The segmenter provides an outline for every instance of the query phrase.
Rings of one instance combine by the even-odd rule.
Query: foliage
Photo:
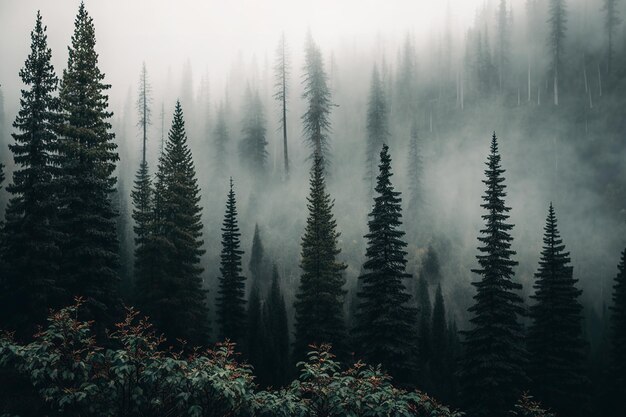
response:
[[[91,323],[77,320],[83,301],[79,298],[76,304],[51,314],[48,320],[48,327],[36,336],[34,341],[25,345],[16,344],[7,334],[0,339],[0,367],[13,370],[28,379],[37,392],[40,402],[39,415],[60,416],[138,417],[143,416],[162,417],[170,415],[197,417],[212,416],[417,416],[456,417],[460,415],[419,392],[409,392],[393,387],[390,378],[379,369],[358,363],[342,372],[330,351],[330,346],[313,347],[306,362],[299,363],[300,377],[288,387],[275,391],[259,391],[255,388],[251,367],[237,363],[233,343],[218,343],[213,349],[195,350],[186,355],[161,348],[164,339],[156,335],[150,323],[132,308],[128,308],[126,317],[109,336],[106,349],[97,344],[92,334]]]

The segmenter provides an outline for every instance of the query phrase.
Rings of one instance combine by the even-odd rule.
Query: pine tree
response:
[[[611,366],[614,379],[614,390],[615,404],[619,404],[619,409],[621,413],[616,410],[615,416],[619,415],[623,415],[626,410],[623,399],[626,394],[626,248],[622,252],[617,274],[614,281],[612,298],[613,304],[610,308],[611,310],[611,319],[612,361]]]
[[[13,183],[6,189],[12,196],[6,210],[6,220],[3,233],[6,237],[2,250],[3,261],[9,267],[5,275],[0,304],[5,328],[15,330],[18,337],[31,337],[35,332],[36,325],[45,323],[49,307],[58,307],[61,300],[57,282],[60,235],[50,226],[57,223],[57,204],[54,180],[57,175],[57,139],[56,130],[59,122],[58,99],[53,96],[57,88],[58,81],[51,63],[51,51],[47,43],[46,28],[38,11],[35,27],[31,33],[31,50],[24,67],[20,71],[20,76],[27,89],[22,90],[21,107],[13,125],[19,132],[12,135],[16,143],[9,145],[16,167],[13,173]],[[5,176],[0,172],[1,180]]]
[[[481,207],[488,212],[481,216],[486,223],[478,239],[482,245],[478,249],[480,253],[477,257],[480,268],[471,270],[482,278],[478,281],[471,284],[478,290],[474,296],[474,305],[470,307],[472,329],[464,332],[464,355],[461,372],[462,393],[469,412],[475,416],[501,417],[505,415],[519,396],[521,387],[527,381],[524,370],[526,355],[523,345],[522,327],[517,317],[524,314],[522,299],[517,293],[523,286],[513,280],[513,267],[518,263],[510,258],[516,253],[510,249],[512,240],[510,233],[513,225],[506,222],[510,208],[505,205],[506,194],[503,174],[505,170],[501,168],[497,139],[494,132],[491,143],[484,183],[486,188]]]
[[[280,123],[283,134],[284,175],[286,180],[289,176],[289,163],[288,152],[287,129],[287,105],[289,89],[288,86],[290,71],[290,60],[284,32],[282,32],[276,54],[276,63],[274,68],[275,76],[275,86],[276,91],[273,97],[281,104],[281,114]]]
[[[188,145],[182,106],[177,101],[167,142],[159,163],[147,236],[142,246],[138,248],[137,298],[141,310],[150,316],[159,332],[163,332],[171,344],[179,338],[194,346],[208,343],[209,334],[208,315],[201,275],[203,271],[200,262],[203,250],[200,196],[192,155]]]
[[[537,301],[530,308],[531,325],[528,332],[529,374],[532,381],[533,393],[541,402],[552,409],[559,415],[575,416],[584,411],[585,383],[583,366],[585,359],[582,332],[582,306],[577,299],[583,292],[576,288],[577,279],[573,279],[573,268],[569,265],[570,259],[557,228],[557,220],[553,206],[550,203],[543,240],[544,244],[534,287],[536,293],[530,297]]]
[[[411,131],[409,144],[407,169],[408,185],[408,207],[409,219],[413,219],[417,218],[422,214],[420,210],[424,201],[424,196],[422,184],[423,168],[423,162],[417,128],[417,124],[413,120],[411,127]]]
[[[105,93],[111,86],[103,82],[105,76],[98,67],[98,55],[95,51],[95,33],[93,21],[82,2],[75,21],[67,68],[63,73],[59,94],[62,117],[59,146],[60,172],[58,184],[60,197],[59,206],[60,231],[65,235],[61,247],[60,268],[61,284],[69,296],[80,295],[87,299],[86,307],[100,328],[113,320],[121,305],[118,294],[119,280],[118,272],[119,256],[119,244],[116,234],[116,212],[113,208],[111,198],[116,182],[113,172],[119,159],[109,121],[112,115],[108,110],[108,97]]]
[[[411,37],[407,33],[400,55],[400,59],[398,65],[398,71],[396,79],[396,84],[397,110],[393,110],[398,116],[401,122],[406,122],[410,120],[414,117],[416,110],[415,95],[416,97],[416,62],[415,49]]]
[[[268,272],[265,258],[264,249],[258,225],[256,223],[250,254],[250,260],[248,266],[250,272],[251,280],[255,285],[258,285],[260,291],[263,292],[268,288],[271,283],[269,278],[265,278]]]
[[[388,110],[386,98],[381,79],[379,75],[378,69],[375,65],[372,74],[367,113],[367,125],[366,168],[365,180],[366,180],[369,198],[371,197],[375,186],[377,153],[378,151],[387,140],[389,135],[388,128]]]
[[[330,89],[328,85],[328,77],[325,71],[322,55],[318,45],[314,41],[309,32],[307,39],[305,54],[304,78],[303,82],[304,86],[304,90],[302,97],[306,102],[306,110],[302,118],[305,139],[312,150],[312,158],[320,155],[325,165],[328,165],[329,159],[329,137],[331,126],[330,117],[331,109],[334,105],[332,102]]]
[[[153,208],[152,203],[153,196],[152,183],[149,173],[148,163],[146,158],[147,148],[147,133],[148,127],[151,123],[151,111],[150,106],[151,100],[151,87],[147,77],[147,70],[144,62],[141,73],[138,92],[137,107],[139,118],[138,124],[142,132],[142,159],[138,170],[135,177],[134,186],[131,196],[133,204],[133,211],[132,216],[135,223],[133,229],[135,233],[135,255],[136,263],[135,268],[136,272],[144,266],[137,265],[137,260],[142,259],[137,253],[145,243],[148,236],[150,224],[150,220]]]
[[[267,382],[267,377],[269,365],[267,361],[268,330],[266,326],[260,294],[259,285],[253,281],[247,307],[247,329],[246,352],[249,363],[253,366],[255,375],[259,383],[265,385]]]
[[[304,360],[311,344],[331,343],[338,355],[345,354],[345,339],[346,335],[343,311],[345,277],[342,272],[347,268],[345,264],[336,260],[340,252],[338,246],[339,234],[336,229],[336,222],[332,213],[333,203],[326,189],[323,167],[324,162],[320,154],[316,154],[311,172],[310,185],[310,193],[307,199],[309,214],[302,242],[301,259],[300,267],[302,271],[299,287],[294,304],[296,321],[295,326],[294,360]]]
[[[432,394],[437,398],[441,400],[449,400],[449,390],[445,389],[451,384],[452,374],[450,371],[450,366],[454,361],[448,357],[448,333],[445,308],[441,285],[439,284],[436,291],[435,300],[433,309],[431,333],[431,359],[430,363],[431,379],[431,386]]]
[[[273,267],[272,282],[267,298],[267,301],[264,306],[264,313],[267,335],[270,342],[266,357],[268,373],[267,384],[276,387],[284,386],[288,382],[289,372],[289,335],[287,313],[284,298],[280,286],[280,278],[277,267],[274,263]]]
[[[440,265],[439,258],[435,249],[429,244],[425,257],[422,262],[422,267],[420,273],[420,275],[424,277],[429,284],[435,284],[439,283],[442,279],[441,274],[441,269]]]
[[[507,5],[506,0],[500,0],[497,12],[497,57],[499,88],[500,93],[502,93],[505,86],[505,78],[509,61],[509,31],[510,23],[508,18]]]
[[[262,104],[257,88],[253,92],[248,85],[245,98],[244,109],[244,116],[242,122],[242,131],[243,137],[239,145],[239,153],[243,166],[248,168],[249,172],[254,178],[258,179],[263,177],[267,170],[267,156],[268,158],[265,121]]]
[[[549,38],[548,42],[551,52],[551,68],[553,79],[553,84],[554,104],[559,105],[559,88],[565,36],[567,18],[567,14],[565,0],[550,0],[549,9],[549,16],[548,21],[550,25]]]
[[[217,301],[217,318],[220,328],[220,340],[229,339],[239,344],[244,342],[246,331],[246,301],[244,297],[246,277],[242,276],[241,258],[244,252],[240,248],[240,234],[238,225],[236,203],[232,177],[230,183],[230,188],[227,198],[226,209],[222,229],[222,246],[218,296]]]
[[[401,201],[400,192],[396,192],[391,182],[391,159],[387,145],[383,145],[380,155],[379,174],[377,178],[376,193],[372,210],[369,214],[369,232],[365,237],[367,241],[366,260],[363,266],[364,272],[359,278],[361,289],[357,295],[359,300],[357,309],[354,333],[357,352],[366,362],[373,364],[382,364],[383,368],[402,382],[406,382],[409,375],[415,368],[415,355],[417,347],[417,310],[408,306],[411,296],[407,292],[403,281],[412,277],[405,272],[406,264],[406,243],[402,240],[404,233],[401,229]]]
[[[228,158],[228,148],[230,140],[227,122],[226,119],[226,112],[224,103],[221,103],[218,108],[217,113],[217,118],[214,130],[214,153],[213,162],[215,174],[219,177],[223,176],[226,169],[226,162]]]
[[[431,322],[431,315],[432,309],[427,279],[421,274],[418,280],[417,293],[417,305],[419,310],[418,321],[418,351],[419,377],[419,385],[425,389],[430,388],[430,362],[432,351]]]
[[[614,49],[614,36],[616,28],[621,22],[619,15],[619,6],[618,4],[619,0],[603,0],[603,10],[605,13],[605,25],[607,33],[606,60],[607,58],[607,73],[610,74],[612,69],[612,65]]]

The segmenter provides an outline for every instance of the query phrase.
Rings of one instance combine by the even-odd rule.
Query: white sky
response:
[[[195,76],[207,72],[213,81],[223,76],[239,52],[248,60],[255,54],[261,64],[267,54],[271,60],[280,32],[285,31],[292,50],[298,53],[301,49],[306,31],[310,28],[316,40],[326,52],[340,41],[370,41],[377,33],[389,37],[398,37],[409,31],[418,36],[440,31],[448,2],[442,0],[127,0],[85,0],[87,9],[94,19],[101,67],[114,87],[112,93],[114,104],[119,103],[119,98],[137,78],[142,61],[146,61],[154,83],[163,80],[169,68],[178,74],[184,62],[190,60]],[[16,99],[19,89],[18,71],[27,55],[30,41],[29,34],[33,27],[36,11],[40,9],[48,29],[49,42],[53,50],[53,60],[59,76],[65,66],[69,44],[79,0],[0,0],[0,79],[7,101]],[[466,27],[472,20],[477,6],[486,0],[449,0],[454,22]]]

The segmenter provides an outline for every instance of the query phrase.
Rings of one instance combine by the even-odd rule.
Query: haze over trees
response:
[[[520,0],[428,2],[318,2],[313,9],[285,4],[268,14],[238,0],[218,5],[186,0],[169,8],[161,0],[121,6],[111,2],[75,5],[28,0],[0,6],[0,297],[0,415],[161,416],[174,415],[327,416],[368,415],[622,417],[626,390],[626,280],[624,276],[626,221],[626,144],[622,110],[626,104],[626,41],[622,19],[626,2],[603,0]],[[135,6],[151,13],[134,14]]]

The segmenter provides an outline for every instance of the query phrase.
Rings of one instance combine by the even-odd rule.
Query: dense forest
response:
[[[0,3],[0,53],[13,73],[0,69],[0,372],[0,416],[356,416],[585,417],[626,415],[626,28],[626,4],[616,0],[485,0],[467,18],[467,5],[450,3],[418,21],[432,20],[430,28],[402,27],[393,33],[375,32],[329,40],[321,26],[279,31],[261,55],[233,50],[231,63],[209,63],[199,79],[191,60],[150,64],[159,47],[123,38],[138,65],[128,74],[125,51],[115,58],[113,28],[100,23],[95,2],[63,2],[54,13],[74,16],[73,28],[48,27],[44,4],[28,0],[23,7]],[[28,28],[11,24],[12,14],[28,14]],[[412,11],[409,2],[390,2],[398,15]],[[67,36],[64,50],[56,47],[58,32]],[[120,85],[111,82],[103,68],[112,68]],[[180,26],[176,30],[202,34],[203,29]],[[22,36],[24,49],[6,46]],[[330,15],[334,6],[320,3]],[[220,18],[219,3],[211,11]]]

